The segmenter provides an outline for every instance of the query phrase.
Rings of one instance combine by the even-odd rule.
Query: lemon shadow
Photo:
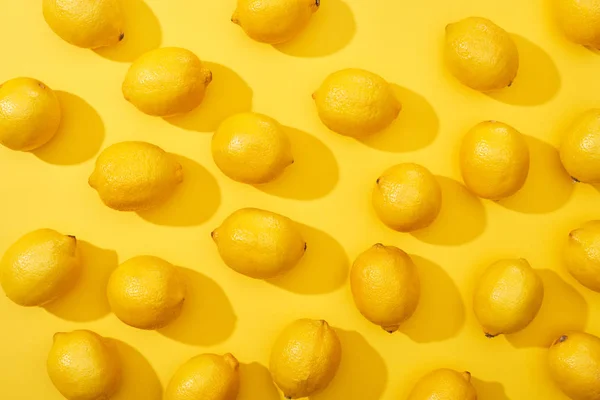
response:
[[[512,34],[511,35],[519,51],[519,67],[517,75],[511,86],[498,91],[489,93],[488,96],[505,103],[515,105],[530,106],[541,105],[551,100],[559,91],[561,84],[561,80],[559,72],[552,58],[540,47],[520,35]]]
[[[270,373],[267,367],[255,362],[249,364],[241,363],[239,367],[240,377],[240,390],[236,399],[237,400],[280,400],[281,398],[278,390],[273,381]]]
[[[544,283],[544,298],[540,311],[534,320],[522,331],[506,336],[507,340],[515,347],[519,348],[528,347],[539,347],[548,348],[556,338],[565,332],[573,330],[580,331],[585,329],[588,317],[588,306],[583,296],[574,288],[567,283],[554,271],[545,269],[536,271]]]
[[[465,322],[465,307],[459,290],[449,275],[438,265],[420,256],[410,255],[417,268],[421,285],[421,294],[416,311],[409,319],[402,324],[400,331],[408,336],[415,342],[422,343],[437,342],[452,338],[459,333]]]
[[[298,223],[301,234],[307,244],[306,252],[296,266],[281,276],[268,280],[272,284],[291,292],[303,294],[319,294],[331,292],[343,286],[347,279],[349,267],[349,260],[345,251],[339,242],[327,233],[318,229]]]
[[[129,345],[119,340],[110,338],[108,340],[110,345],[114,346],[119,356],[122,366],[122,380],[119,390],[111,398],[111,400],[161,400],[162,396],[162,386],[158,376],[146,358],[138,351]]]
[[[209,171],[194,161],[186,157],[172,154],[183,167],[183,180],[178,186],[172,196],[167,199],[165,203],[155,208],[138,212],[139,216],[147,221],[158,225],[177,226],[191,226],[200,225],[214,215],[218,208],[221,200],[220,189],[216,180]]]
[[[190,345],[201,346],[215,345],[224,341],[233,333],[237,320],[230,302],[222,288],[212,279],[193,270],[185,268],[180,268],[186,279],[187,289],[186,296],[181,315],[166,327],[159,330],[159,333],[174,340]]]
[[[380,399],[385,390],[387,382],[387,368],[384,361],[374,348],[370,346],[364,338],[358,332],[335,329],[340,340],[342,349],[342,357],[340,366],[333,380],[323,392],[310,396],[310,400],[330,400],[334,399],[355,400],[375,400]]]
[[[487,382],[474,377],[472,377],[471,382],[475,388],[477,393],[477,398],[484,400],[510,400],[505,392],[504,387],[501,383],[495,382]]]
[[[524,135],[529,148],[530,156],[530,167],[527,179],[523,187],[512,196],[497,202],[504,207],[518,212],[536,214],[548,213],[559,209],[568,202],[574,190],[575,185],[562,165],[557,149],[546,143],[530,136]]]
[[[360,141],[370,147],[380,150],[391,152],[408,152],[421,149],[432,143],[435,139],[439,130],[439,119],[432,105],[423,97],[417,93],[403,87],[393,84],[392,86],[396,97],[402,104],[402,109],[396,120],[387,128],[383,131],[369,136]]]
[[[440,212],[438,216],[431,225],[425,228],[411,233],[411,235],[419,240],[430,244],[439,245],[455,246],[469,243],[478,237],[484,232],[486,224],[486,214],[485,209],[481,200],[470,192],[464,185],[450,178],[441,176],[436,176],[442,191],[442,204]]]
[[[71,165],[83,163],[97,154],[104,140],[105,134],[104,124],[100,116],[92,106],[79,96],[63,91],[55,91],[61,107],[61,123],[55,136],[46,144],[40,148],[33,151],[34,155],[47,163],[59,165]]]
[[[291,141],[294,163],[286,168],[282,175],[273,181],[265,184],[254,186],[260,190],[269,194],[281,197],[305,200],[317,199],[323,197],[332,191],[339,179],[339,170],[337,162],[333,153],[327,146],[314,136],[294,128],[283,127]]]
[[[293,39],[287,43],[279,44],[274,46],[277,50],[285,54],[298,57],[321,57],[331,55],[345,48],[351,41],[355,35],[356,31],[356,23],[352,12],[350,8],[344,1],[338,0],[326,0],[321,2],[319,9],[311,18],[307,27]]]
[[[160,22],[151,9],[143,0],[121,0],[125,20],[124,25],[124,37],[122,41],[115,45],[101,48],[93,50],[99,55],[110,60],[122,62],[132,62],[145,53],[160,47],[162,40],[162,35]]]
[[[165,118],[165,120],[171,124],[187,130],[202,132],[214,132],[223,120],[230,116],[238,113],[250,111],[252,108],[252,102],[253,94],[252,90],[240,76],[230,69],[220,64],[205,61],[204,65],[212,71],[212,80],[207,88],[205,97],[202,103],[195,109],[185,114]]]
[[[106,288],[110,275],[118,266],[118,257],[116,251],[99,248],[85,241],[78,241],[78,247],[80,254],[82,266],[81,275],[75,287],[62,297],[44,306],[47,311],[61,319],[78,322],[89,322],[97,320],[109,314],[110,308],[106,294]]]

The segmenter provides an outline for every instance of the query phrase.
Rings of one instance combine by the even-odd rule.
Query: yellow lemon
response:
[[[141,111],[149,115],[165,117],[188,112],[200,105],[204,97],[207,86],[212,80],[212,72],[206,68],[197,56],[190,51],[182,48],[168,47],[150,51],[138,58],[130,67],[122,85],[122,90],[124,97]]]
[[[497,261],[487,268],[477,283],[473,298],[473,306],[474,312],[486,335],[492,337],[502,334],[510,334],[522,330],[535,318],[541,306],[544,295],[544,287],[541,279],[525,259],[506,259]]]
[[[257,41],[270,44],[276,44],[289,41],[307,26],[313,13],[317,11],[320,4],[320,0],[238,0],[236,9],[233,14],[231,21],[239,25],[249,37]]]
[[[600,221],[589,221],[581,226],[581,227],[570,232],[568,241],[565,252],[565,260],[567,268],[571,275],[583,285],[596,292],[600,292]]]
[[[358,256],[353,264],[350,274],[351,288],[355,304],[363,316],[373,323],[380,326],[390,333],[396,331],[402,323],[412,315],[416,308],[420,297],[420,286],[419,277],[415,265],[408,254],[396,247],[377,244]]]
[[[272,278],[281,274],[294,267],[302,257],[306,249],[306,243],[302,237],[295,222],[284,216],[268,211],[252,208],[245,208],[234,212],[224,220],[220,227],[214,230],[211,235],[225,264],[234,270],[250,277],[260,279]]]
[[[167,387],[164,399],[167,400],[235,400],[238,394],[240,382],[238,367],[238,362],[234,356],[230,354],[221,355],[209,354],[204,354],[195,357],[186,362],[179,368],[171,379]]]
[[[403,232],[408,232],[424,228],[431,224],[439,214],[441,207],[442,196],[439,184],[433,175],[425,168],[416,164],[406,163],[394,166],[384,172],[377,180],[372,196],[372,200],[374,208],[381,221],[393,229]]]
[[[13,150],[30,151],[42,146],[52,139],[58,130],[61,119],[61,110],[59,102],[53,90],[40,81],[30,78],[14,78],[0,85],[0,144]]]
[[[600,0],[555,0],[556,17],[566,37],[571,41],[578,44],[591,47],[596,49],[600,48]]]
[[[87,330],[77,330],[70,333],[55,333],[53,344],[47,359],[47,372],[53,384],[64,397],[69,400],[95,400],[108,399],[118,390],[121,379],[121,362],[114,348],[108,343],[106,339],[95,333]]]
[[[477,394],[475,389],[471,382],[471,374],[468,372],[459,372],[449,369],[439,369],[431,372],[420,379],[415,386],[409,395],[408,400],[477,400]]]
[[[463,84],[473,89],[484,92],[500,89],[511,85],[517,74],[519,63],[519,55],[516,45],[508,33],[488,19],[476,17],[470,17],[446,26],[446,32],[444,52],[447,66],[453,75]]]
[[[124,19],[120,0],[43,0],[43,14],[47,23],[56,34],[69,43],[80,47],[93,49],[116,44],[124,38],[123,28],[124,24]]]
[[[563,165],[572,178],[580,182],[593,184],[600,183],[600,109],[591,109],[579,116],[573,123],[565,134],[560,147],[560,157]]]
[[[121,142],[108,147],[99,156],[96,162],[95,168],[88,181],[89,185],[97,191],[101,199],[108,207],[122,211],[136,211],[145,210],[161,204],[173,193],[178,184],[182,182],[183,176],[182,166],[169,154],[157,146],[144,142]]]
[[[333,73],[326,78],[320,87],[312,96],[315,101],[320,119],[330,130],[343,135],[358,138],[370,135],[380,131],[387,127],[395,120],[402,108],[401,104],[395,96],[391,85],[381,77],[371,72],[359,69],[345,69]]]
[[[251,184],[259,184],[269,182],[281,174],[285,168],[293,163],[293,159],[290,141],[282,127],[276,120],[261,114],[249,112],[233,115],[222,122],[213,136],[211,145],[213,158],[216,164],[222,172],[230,178],[239,182]]]
[[[8,248],[0,263],[0,282],[3,289],[9,299],[22,306],[39,306],[52,301],[63,295],[73,287],[79,278],[81,267],[77,243],[74,236],[63,235],[51,229],[40,229],[24,235]]]
[[[498,200],[512,195],[518,191],[524,184],[528,175],[530,159],[528,146],[522,134],[510,126],[500,122],[488,121],[479,124],[472,128],[464,137],[460,149],[460,168],[465,185],[476,195],[485,199]]]
[[[337,372],[341,359],[341,345],[336,333],[324,320],[301,319],[294,322],[284,329],[273,345],[270,360],[270,371],[274,381],[287,399],[296,399],[310,396],[326,388]]]
[[[158,329],[167,325],[180,315],[186,295],[186,286],[183,277],[175,266],[157,257],[149,256],[139,256],[130,259],[123,263],[111,274],[107,287],[107,296],[112,310],[119,319],[130,326],[142,329]]]
[[[553,343],[548,352],[548,361],[551,378],[566,395],[573,400],[596,400],[600,398],[600,338],[583,332],[570,332],[561,336]]]

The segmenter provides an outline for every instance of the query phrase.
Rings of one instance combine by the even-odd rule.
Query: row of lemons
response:
[[[156,207],[166,200],[185,176],[182,166],[161,148],[146,142],[121,142],[108,147],[99,156],[89,182],[106,205],[119,211],[137,211]],[[293,269],[308,246],[292,220],[269,211],[245,208],[233,213],[211,234],[226,265],[247,276],[264,280]],[[21,237],[6,252],[1,263],[0,283],[8,297],[19,305],[41,306],[61,296],[75,284],[81,267],[75,238],[44,228]],[[213,76],[193,52],[179,48],[163,48],[148,52],[130,66],[122,86],[123,96],[145,114],[164,117],[188,112],[200,105]],[[350,284],[357,309],[369,320],[392,333],[414,312],[420,298],[419,279],[410,256],[396,247],[377,244],[360,255],[352,266]],[[142,256],[127,260],[112,273],[106,290],[113,313],[126,324],[142,329],[158,329],[177,319],[186,296],[186,286],[176,267],[158,257]],[[290,142],[278,121],[261,114],[245,113],[226,118],[213,135],[212,152],[216,165],[227,177],[246,184],[261,184],[277,178],[294,160]],[[350,68],[330,74],[313,96],[320,119],[331,131],[357,138],[381,132],[395,120],[402,108],[387,81],[372,72]],[[508,125],[494,120],[477,124],[462,140],[459,163],[465,184],[476,196],[497,201],[518,192],[528,177],[529,150],[520,132]],[[464,84],[478,91],[499,90],[511,85],[518,73],[519,51],[508,33],[487,19],[472,17],[447,26],[445,52],[448,69]],[[306,397],[325,388],[337,372],[342,350],[336,334],[325,321],[302,319],[288,326],[274,344],[270,364],[273,379],[287,398]],[[543,283],[525,259],[499,260],[484,272],[474,293],[474,312],[489,337],[520,331],[534,319],[543,301]],[[56,334],[48,360],[48,374],[59,391],[69,400],[107,399],[119,389],[120,363],[107,341],[90,330]],[[0,143],[13,150],[32,151],[50,141],[60,125],[61,107],[51,88],[32,78],[15,78],[0,86]],[[388,169],[377,179],[372,198],[377,215],[388,226],[402,233],[424,228],[436,220],[442,201],[440,186],[427,168],[414,164],[401,164]],[[84,48],[110,47],[124,38],[123,17],[118,0],[43,0],[43,12],[48,25],[65,41]],[[574,331],[558,337],[549,350],[550,373],[560,388],[573,400],[598,400],[600,396],[600,338]],[[289,41],[308,24],[311,16],[319,7],[320,0],[240,0],[231,20],[257,41],[273,44]],[[239,385],[236,357],[206,354],[191,359],[178,370],[167,387],[165,399],[235,400]],[[600,110],[590,110],[577,119],[566,134],[559,153],[565,168],[575,181],[600,184]],[[566,262],[572,275],[588,288],[600,292],[600,222],[593,221],[570,233]],[[557,0],[557,15],[567,37],[580,44],[600,49],[600,1]],[[474,400],[477,396],[468,374],[441,368],[425,376],[411,392],[410,399]]]

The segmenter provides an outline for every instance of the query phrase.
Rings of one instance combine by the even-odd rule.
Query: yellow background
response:
[[[45,360],[54,332],[85,328],[118,340],[125,365],[125,381],[117,400],[157,400],[171,375],[186,359],[203,352],[231,352],[241,361],[241,400],[279,400],[266,368],[272,341],[285,325],[298,317],[323,318],[338,329],[344,351],[341,368],[328,389],[312,400],[403,400],[416,380],[427,371],[441,366],[471,371],[481,400],[566,399],[547,378],[544,346],[565,329],[582,329],[600,335],[600,296],[582,287],[566,273],[559,254],[569,231],[588,219],[598,218],[599,193],[590,185],[573,184],[561,167],[555,148],[567,123],[580,112],[598,105],[600,56],[566,41],[554,25],[547,0],[499,0],[411,1],[325,0],[305,33],[290,45],[274,47],[253,42],[230,19],[236,0],[125,0],[129,21],[125,42],[116,47],[95,52],[68,45],[51,32],[43,20],[40,1],[0,1],[1,81],[22,75],[38,78],[57,91],[65,112],[61,131],[51,144],[33,154],[0,149],[0,252],[26,232],[46,226],[79,237],[86,268],[81,284],[65,298],[45,308],[21,308],[1,297],[0,394],[1,400],[62,399],[46,375]],[[145,140],[179,156],[187,177],[173,200],[159,210],[143,213],[120,213],[105,207],[86,182],[99,150],[123,140]],[[209,233],[232,211],[249,205],[279,212],[301,223],[309,250],[300,265],[285,277],[272,282],[253,280],[229,270],[219,258]],[[169,120],[144,116],[122,98],[120,85],[130,62],[142,52],[160,46],[182,46],[196,52],[212,69],[214,78],[203,104],[194,113]],[[103,292],[107,276],[120,262],[143,253],[158,256],[186,269],[191,290],[182,317],[161,332],[135,330],[111,315]],[[414,256],[422,279],[422,299],[416,314],[393,336],[363,319],[354,307],[346,278],[352,259],[376,242],[398,246]],[[213,164],[210,153],[211,132],[225,116],[248,109],[271,115],[289,128],[296,162],[278,182],[257,189],[227,179]],[[330,72],[347,67],[366,68],[394,83],[405,110],[389,130],[362,143],[329,132],[319,121],[310,94]],[[457,150],[461,135],[473,125],[488,118],[509,123],[525,134],[531,150],[531,171],[525,187],[512,198],[496,203],[479,200],[465,190],[458,171]],[[479,94],[459,85],[443,67],[441,52],[445,24],[472,15],[489,17],[513,35],[521,54],[521,69],[512,88],[493,95]],[[539,272],[547,290],[540,316],[524,332],[491,340],[484,337],[471,310],[471,289],[480,269],[499,257],[526,257]],[[391,165],[409,161],[420,163],[439,176],[445,201],[441,215],[431,228],[412,234],[395,233],[378,222],[370,205],[370,194],[378,174]]]

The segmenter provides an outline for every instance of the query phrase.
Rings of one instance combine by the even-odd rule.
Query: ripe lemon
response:
[[[560,147],[560,156],[563,166],[572,177],[579,182],[595,184],[600,182],[600,109],[591,109],[579,116],[573,123],[565,134]]]
[[[591,47],[596,49],[600,49],[600,0],[555,0],[556,14],[559,25],[568,39],[573,42],[582,45]]]
[[[459,372],[449,369],[439,369],[431,372],[420,379],[409,395],[408,400],[477,400],[477,394],[475,389],[471,382],[471,374],[468,372]]]
[[[581,227],[570,232],[568,241],[565,252],[565,261],[568,270],[575,279],[588,288],[596,292],[600,292],[600,221],[589,221],[582,225]]]

